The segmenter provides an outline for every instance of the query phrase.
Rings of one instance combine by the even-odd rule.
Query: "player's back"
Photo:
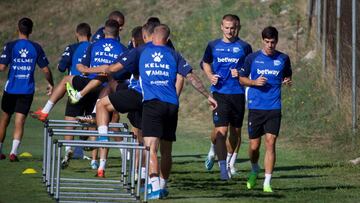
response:
[[[36,43],[29,40],[24,39],[20,39],[8,43],[4,49],[4,53],[1,57],[0,63],[4,64],[9,65],[8,79],[5,85],[5,91],[9,93],[18,94],[32,94],[35,89],[34,72],[37,63],[40,67],[44,67],[48,65],[47,59],[40,45]]]

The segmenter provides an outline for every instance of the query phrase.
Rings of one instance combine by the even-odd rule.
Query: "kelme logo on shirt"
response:
[[[28,53],[30,53],[25,49],[21,49],[19,52],[19,53],[22,58],[26,58]]]
[[[280,60],[274,60],[274,66],[278,66],[282,63],[281,62]]]
[[[152,56],[155,62],[161,62],[161,60],[163,57],[164,56],[160,54],[162,53],[160,52],[157,53],[156,51],[153,55],[152,53]]]
[[[104,51],[109,52],[110,52],[113,47],[111,44],[106,43],[102,46],[104,47]]]

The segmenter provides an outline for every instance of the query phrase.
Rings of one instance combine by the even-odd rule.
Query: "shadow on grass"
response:
[[[279,188],[275,190],[282,191],[311,191],[324,190],[328,190],[333,191],[331,190],[348,189],[354,189],[359,188],[351,185],[337,185],[335,186],[323,186],[305,187],[301,187],[285,188],[281,189]]]
[[[302,165],[286,166],[279,166],[275,167],[274,171],[283,171],[300,170],[317,169],[321,169],[334,167],[330,164],[322,164],[320,165]]]

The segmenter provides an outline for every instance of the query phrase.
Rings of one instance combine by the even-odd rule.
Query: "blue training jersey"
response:
[[[132,50],[120,58],[119,62],[124,65],[124,67],[134,74],[139,73],[140,75],[140,82],[144,101],[152,100],[155,99],[177,105],[179,104],[178,97],[176,93],[176,88],[175,86],[177,73],[185,77],[189,73],[192,71],[192,67],[185,61],[181,55],[172,49],[166,46],[159,46],[148,43],[140,47]]]
[[[41,68],[47,67],[49,63],[43,50],[41,46],[36,43],[26,39],[20,39],[7,43],[4,47],[3,52],[0,57],[0,64],[3,64],[9,67],[8,78],[6,82],[4,90],[8,93],[15,94],[33,94],[35,90],[34,74],[36,63]]]
[[[112,38],[104,38],[90,45],[87,49],[81,61],[81,64],[88,67],[96,67],[102,65],[109,65],[113,63],[118,57],[126,51],[126,47],[123,45],[118,41]],[[91,79],[96,78],[97,74],[91,74],[87,77]]]
[[[92,34],[91,42],[94,43],[101,39],[104,39],[105,37],[104,31],[105,27],[100,27],[96,32],[93,36]],[[118,35],[115,39],[119,42],[121,41],[119,36]]]
[[[60,59],[58,66],[58,68],[60,72],[64,72],[67,70],[69,75],[81,75],[81,74],[77,69],[77,64],[81,63],[82,58],[90,44],[91,43],[87,41],[83,41],[78,43],[72,44],[66,47]]]
[[[240,74],[241,77],[249,77],[253,80],[255,80],[262,75],[267,78],[266,84],[263,86],[250,86],[247,94],[248,106],[249,109],[267,110],[272,110],[281,109],[281,87],[283,79],[292,75],[291,65],[289,57],[285,54],[278,51],[276,51],[274,55],[269,56],[265,54],[260,50],[248,56],[245,61],[244,67],[241,69]]]
[[[244,90],[243,86],[239,83],[239,79],[231,76],[231,69],[236,69],[240,70],[243,66],[245,58],[248,54],[252,53],[252,49],[250,45],[241,39],[237,38],[234,42],[227,43],[220,39],[215,40],[210,42],[207,47],[204,54],[202,61],[211,64],[213,74],[219,75],[218,83],[215,85],[211,85],[210,91],[225,94],[244,94]]]

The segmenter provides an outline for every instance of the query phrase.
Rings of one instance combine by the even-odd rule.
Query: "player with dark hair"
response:
[[[256,184],[256,180],[258,176],[259,170],[258,159],[259,161],[259,151],[261,143],[261,138],[264,134],[265,144],[265,155],[264,159],[265,177],[263,187],[263,192],[273,192],[270,183],[276,159],[276,152],[275,147],[277,138],[280,130],[281,116],[281,88],[282,84],[291,85],[292,70],[289,56],[275,49],[278,41],[278,32],[276,28],[269,26],[262,31],[262,40],[263,48],[247,57],[244,66],[240,72],[240,82],[244,85],[249,87],[247,97],[249,113],[248,116],[248,131],[250,140],[249,147],[249,155],[252,167],[247,183],[247,189],[253,189]]]
[[[6,135],[6,131],[12,115],[15,113],[15,122],[14,127],[12,148],[9,157],[10,161],[18,161],[18,150],[23,134],[25,121],[33,100],[35,89],[35,84],[34,75],[36,64],[40,67],[48,83],[47,94],[48,95],[52,94],[53,84],[53,80],[51,72],[48,66],[49,63],[41,46],[38,44],[29,40],[29,37],[32,32],[33,24],[32,20],[28,18],[21,18],[18,23],[18,39],[6,44],[0,57],[0,71],[4,71],[9,66],[8,78],[5,85],[1,106],[2,112],[0,120],[0,160],[7,158],[2,152],[3,144]]]

